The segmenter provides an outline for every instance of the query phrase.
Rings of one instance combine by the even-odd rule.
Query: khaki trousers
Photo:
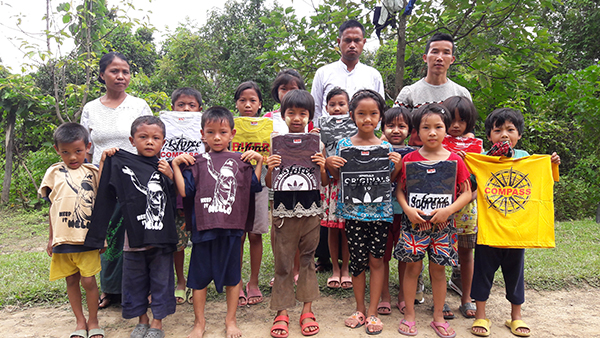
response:
[[[296,306],[295,298],[300,302],[311,302],[319,298],[319,288],[314,265],[314,255],[319,241],[320,219],[317,215],[309,217],[301,217],[285,218],[273,217],[271,232],[271,240],[274,257],[274,263],[275,275],[270,306],[272,310],[278,311],[287,309]],[[294,280],[293,271],[294,259],[297,248],[300,253],[300,267],[296,293],[294,298]]]

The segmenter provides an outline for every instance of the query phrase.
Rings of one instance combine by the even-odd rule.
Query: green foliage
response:
[[[47,142],[42,146],[40,150],[30,152],[18,157],[13,169],[9,203],[25,207],[38,208],[45,203],[38,196],[36,186],[34,182],[39,186],[47,169],[53,164],[61,160],[52,147],[51,142]],[[49,135],[51,136],[53,131],[49,130]]]
[[[233,96],[236,87],[242,82],[250,80],[257,82],[263,94],[263,107],[271,107],[274,102],[268,94],[276,72],[271,66],[261,67],[261,62],[257,59],[265,50],[272,51],[275,47],[265,46],[266,40],[265,32],[268,28],[259,18],[271,15],[271,11],[264,6],[264,0],[228,1],[223,10],[216,9],[210,12],[206,24],[199,28],[189,23],[183,24],[170,34],[163,48],[163,57],[158,63],[158,70],[150,81],[168,94],[178,87],[189,86],[197,89],[202,93],[206,106],[223,105],[235,111]]]
[[[309,17],[298,17],[293,7],[284,8],[277,5],[268,16],[264,16],[260,19],[267,27],[266,32],[268,36],[265,46],[266,50],[260,57],[263,67],[273,67],[277,71],[287,68],[296,69],[310,85],[317,69],[322,66],[337,60],[341,55],[336,40],[339,35],[338,29],[343,22],[349,19],[355,19],[361,22],[367,30],[372,28],[369,17],[363,14],[364,10],[374,5],[374,1],[349,2],[345,0],[326,0],[316,8],[314,14]]]

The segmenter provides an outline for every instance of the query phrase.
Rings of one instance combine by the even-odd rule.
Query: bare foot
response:
[[[188,338],[202,338],[205,331],[205,327],[206,323],[205,321],[201,323],[196,322],[191,332],[187,337]]]
[[[242,337],[242,333],[240,329],[237,326],[235,321],[232,323],[227,323],[226,321],[226,337],[229,338],[238,338]]]

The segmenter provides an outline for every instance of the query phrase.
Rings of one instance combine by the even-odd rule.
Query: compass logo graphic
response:
[[[517,212],[524,209],[530,198],[532,185],[527,175],[512,168],[503,170],[492,174],[486,183],[484,190],[485,199],[489,208],[493,208],[505,215]]]

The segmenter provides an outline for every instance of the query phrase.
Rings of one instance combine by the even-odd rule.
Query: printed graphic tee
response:
[[[551,155],[534,155],[518,158],[519,159],[468,153],[465,159],[466,165],[476,177],[478,186],[477,193],[478,217],[479,230],[476,244],[505,248],[555,248],[554,223],[553,185],[559,178],[558,165],[551,163]]]
[[[311,156],[320,151],[320,136],[315,134],[290,133],[283,135],[274,135],[271,142],[273,149],[272,154],[281,156],[281,165],[272,171],[272,187],[273,191],[304,191],[319,190],[321,184],[320,167],[312,161]]]
[[[198,231],[214,229],[233,229],[244,230],[250,223],[250,229],[254,219],[254,207],[250,208],[251,202],[253,206],[254,196],[252,189],[252,177],[254,172],[251,164],[241,161],[241,154],[237,152],[210,152],[195,157],[196,164],[183,168],[192,172],[195,186],[195,192],[192,206],[188,197],[184,198],[184,205],[186,209],[186,223],[192,225],[190,206],[195,212],[195,223]]]
[[[64,244],[83,245],[91,221],[98,185],[98,170],[96,166],[86,162],[76,169],[71,169],[63,162],[59,162],[48,168],[38,191],[43,198],[47,198],[52,204],[50,216],[53,236],[52,243],[53,247]]]
[[[479,138],[455,137],[451,135],[447,135],[444,139],[442,144],[445,149],[451,152],[455,153],[459,151],[469,152],[478,154],[482,153],[483,149],[483,140]]]
[[[248,150],[253,150],[259,153],[263,156],[264,163],[270,154],[270,142],[271,134],[273,131],[273,120],[265,117],[239,117],[235,118],[236,133],[231,144],[231,151],[243,153]],[[251,164],[255,165],[256,161],[252,160]]]
[[[390,161],[388,157],[390,150],[389,146],[351,146],[340,149],[340,157],[346,159],[346,164],[340,168],[341,192],[341,196],[344,203],[352,203],[356,204],[390,202],[391,198],[390,165]]]
[[[406,155],[402,160],[402,170],[400,178],[400,186],[406,197],[409,205],[420,209],[427,212],[449,205],[454,202],[461,184],[470,178],[470,174],[466,166],[460,157],[453,153],[444,161],[430,161],[422,156],[417,150]],[[427,221],[427,217],[420,216]],[[445,199],[452,199],[449,202]],[[449,220],[449,224],[454,222]],[[410,164],[414,162],[418,164]]]
[[[363,203],[355,203],[351,200],[345,201],[342,196],[342,191],[344,183],[342,180],[342,188],[339,193],[336,212],[337,216],[341,218],[358,220],[367,222],[376,221],[393,222],[393,209],[391,201],[383,201],[375,203],[371,202],[367,203],[365,194],[356,198]],[[346,163],[340,171],[340,175],[346,170],[357,172],[364,171],[358,166],[363,164],[358,161],[352,160],[352,162]],[[354,147],[350,138],[345,138],[339,141],[336,150],[336,155],[340,156],[342,150],[348,147]],[[388,177],[394,169],[394,163],[389,160],[386,154],[386,160],[388,163],[388,172]],[[387,147],[387,153],[392,152],[392,147],[388,142],[383,141],[380,146]],[[391,195],[391,187],[386,193]],[[377,188],[381,191],[382,185]],[[381,158],[377,162],[381,161],[384,162]],[[342,169],[347,166],[349,168]]]
[[[357,128],[354,122],[347,113],[346,115],[323,116],[319,118],[321,141],[324,143],[327,157],[334,156],[337,144],[340,140],[346,137],[351,137],[355,135],[357,131]]]
[[[166,132],[165,143],[160,154],[160,158],[170,161],[179,155],[186,153],[193,156],[206,152],[204,146],[201,140],[201,124],[202,112],[161,111],[160,114],[161,121],[165,124]]]
[[[111,157],[106,157],[101,177],[95,206],[89,231],[85,242],[86,246],[102,248],[108,227],[117,199],[122,206],[123,220],[130,248],[138,248],[149,246],[166,247],[174,249],[178,239],[175,224],[175,191],[173,182],[168,178],[158,171],[158,158],[135,155],[124,150],[120,150]]]

